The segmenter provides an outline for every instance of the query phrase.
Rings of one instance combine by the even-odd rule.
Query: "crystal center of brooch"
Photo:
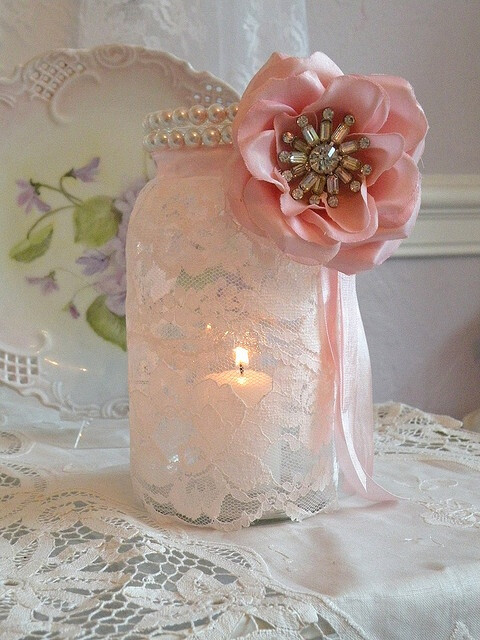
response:
[[[320,174],[329,174],[335,169],[336,169],[339,163],[339,155],[335,146],[330,143],[325,143],[314,147],[309,156],[309,165],[314,171]]]
[[[277,155],[281,164],[288,164],[292,167],[281,172],[283,176],[292,186],[289,193],[296,200],[307,198],[310,204],[319,205],[325,201],[331,207],[337,207],[339,203],[340,184],[348,185],[352,192],[360,191],[363,179],[373,171],[369,164],[365,164],[353,156],[357,151],[367,149],[370,145],[370,139],[364,136],[354,140],[347,140],[351,128],[355,123],[354,115],[347,114],[335,129],[333,125],[334,112],[330,107],[323,110],[322,119],[318,130],[310,123],[306,115],[299,116],[296,121],[302,132],[302,139],[289,132],[282,134],[282,141],[291,147],[291,151],[283,150]]]

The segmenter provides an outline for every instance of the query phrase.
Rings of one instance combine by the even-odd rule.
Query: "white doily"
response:
[[[289,639],[337,637],[330,622],[338,629],[350,624],[346,618],[316,597],[287,590],[273,581],[261,559],[249,550],[223,543],[213,545],[176,532],[154,530],[140,513],[126,511],[124,505],[109,502],[95,493],[76,490],[57,493],[30,491],[32,469],[6,464],[1,477],[1,486],[9,512],[1,521],[0,538],[3,559],[0,564],[2,571],[0,615],[5,638],[19,640],[70,638],[118,640],[148,638],[185,638],[189,637],[214,638],[236,637]]]
[[[391,637],[367,630],[368,620],[348,610],[350,585],[343,584],[344,595],[314,593],[303,564],[320,563],[312,574],[328,572],[339,581],[345,569],[335,548],[318,547],[318,558],[307,558],[309,540],[320,540],[322,532],[338,521],[338,543],[349,509],[319,516],[302,524],[253,527],[235,535],[216,532],[199,532],[191,528],[156,528],[133,499],[128,479],[128,449],[62,450],[38,437],[43,409],[30,408],[29,419],[22,421],[20,412],[7,396],[0,409],[0,624],[4,640],[142,640],[149,638],[222,640],[250,637],[251,640],[387,640],[387,638],[401,638],[393,628]],[[375,438],[382,470],[400,465],[396,484],[404,483],[411,495],[405,503],[392,509],[410,508],[409,518],[417,518],[433,534],[402,543],[418,545],[420,558],[426,559],[431,548],[445,548],[442,535],[479,535],[478,499],[476,520],[466,505],[453,498],[449,500],[445,488],[453,487],[460,476],[442,475],[442,464],[465,474],[480,470],[480,436],[458,429],[454,420],[427,414],[403,405],[384,405],[378,408],[378,430]],[[443,635],[437,635],[433,621],[432,635],[410,635],[409,637],[455,640],[474,639],[480,623],[452,600],[450,608],[455,617],[445,621]],[[422,466],[411,470],[418,483],[403,473],[413,459],[423,458],[434,465],[432,480],[420,477]],[[364,527],[366,517],[375,518],[375,507],[355,509],[352,522]],[[284,560],[282,583],[272,576]],[[330,553],[339,571],[332,573],[327,561]],[[409,622],[399,617],[399,635]],[[285,545],[291,535],[296,542],[287,549]]]
[[[398,456],[414,456],[418,459],[434,459],[455,462],[480,472],[480,439],[476,438],[472,432],[460,430],[461,422],[447,416],[436,416],[405,405],[391,403],[379,406],[378,410],[377,428],[375,436],[375,447],[377,456],[387,456],[391,454]]]

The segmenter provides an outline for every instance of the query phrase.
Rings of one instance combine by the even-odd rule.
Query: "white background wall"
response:
[[[431,127],[424,159],[424,173],[478,173],[480,169],[479,103],[480,97],[480,0],[336,0],[332,2],[323,0],[305,0],[309,19],[309,42],[312,50],[321,49],[333,58],[345,73],[385,73],[403,76],[413,84],[418,99],[426,111]]]
[[[323,50],[336,61],[345,73],[383,73],[401,75],[411,82],[431,124],[421,170],[428,176],[434,174],[480,174],[480,0],[337,0],[333,2],[306,0],[310,48]],[[371,353],[375,400],[380,401],[391,399],[403,401],[430,411],[441,412],[460,417],[480,406],[480,255],[467,257],[391,259],[381,267],[358,278],[358,293]],[[480,203],[477,199],[476,214],[480,219]],[[477,226],[475,242],[480,243]]]
[[[445,173],[450,179],[457,174],[472,174],[480,189],[480,0],[0,0],[0,73],[10,75],[14,66],[49,48],[87,46],[115,41],[161,48],[188,59],[198,68],[205,68],[242,89],[243,75],[239,71],[240,60],[256,68],[272,49],[296,55],[319,49],[331,56],[345,72],[400,74],[411,81],[431,123],[422,171],[428,176]],[[447,413],[459,417],[480,406],[480,248],[477,256],[393,259],[375,271],[359,277],[359,295],[372,357],[375,400],[400,400],[431,411]],[[450,226],[445,227],[445,247],[450,233],[455,229],[457,212],[440,206],[440,213],[447,216]],[[469,229],[467,220],[461,233],[480,247],[479,226]],[[480,219],[480,197],[469,210],[470,221]],[[436,247],[441,251],[442,237]]]
[[[358,276],[358,294],[371,354],[374,388],[375,401],[399,400],[432,412],[449,414],[460,418],[480,405],[480,258],[476,256],[417,259],[391,259],[374,271]]]

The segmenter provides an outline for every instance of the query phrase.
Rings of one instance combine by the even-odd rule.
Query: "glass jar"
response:
[[[163,127],[148,134],[145,140],[156,161],[158,173],[140,195],[130,221],[127,240],[127,320],[131,437],[131,472],[135,490],[151,513],[163,519],[172,517],[193,525],[232,529],[263,519],[284,518],[299,520],[336,505],[338,470],[335,437],[336,423],[342,419],[338,396],[355,398],[348,406],[354,420],[359,408],[358,388],[340,389],[332,314],[327,306],[336,304],[339,283],[347,277],[322,267],[298,264],[282,253],[270,240],[258,237],[238,225],[229,212],[223,179],[231,154],[230,121],[235,112],[232,106],[220,124],[209,119],[202,125],[188,121],[180,128]],[[360,401],[367,414],[372,410],[368,370]],[[349,376],[366,371],[360,360],[349,363]],[[356,345],[358,328],[352,327],[350,342]]]

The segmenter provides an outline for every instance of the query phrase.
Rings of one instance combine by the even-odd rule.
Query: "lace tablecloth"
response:
[[[20,400],[8,390],[0,387],[0,637],[6,640],[53,640],[76,639],[143,640],[153,638],[219,640],[231,638],[309,640],[317,638],[367,640],[465,640],[480,639],[480,436],[461,430],[453,419],[429,415],[399,404],[378,406],[376,478],[403,499],[395,504],[372,505],[345,496],[338,512],[320,515],[300,523],[268,523],[232,533],[154,525],[132,495],[128,465],[128,425],[113,424],[78,436],[78,425],[60,421],[54,411],[39,406],[33,398]]]

